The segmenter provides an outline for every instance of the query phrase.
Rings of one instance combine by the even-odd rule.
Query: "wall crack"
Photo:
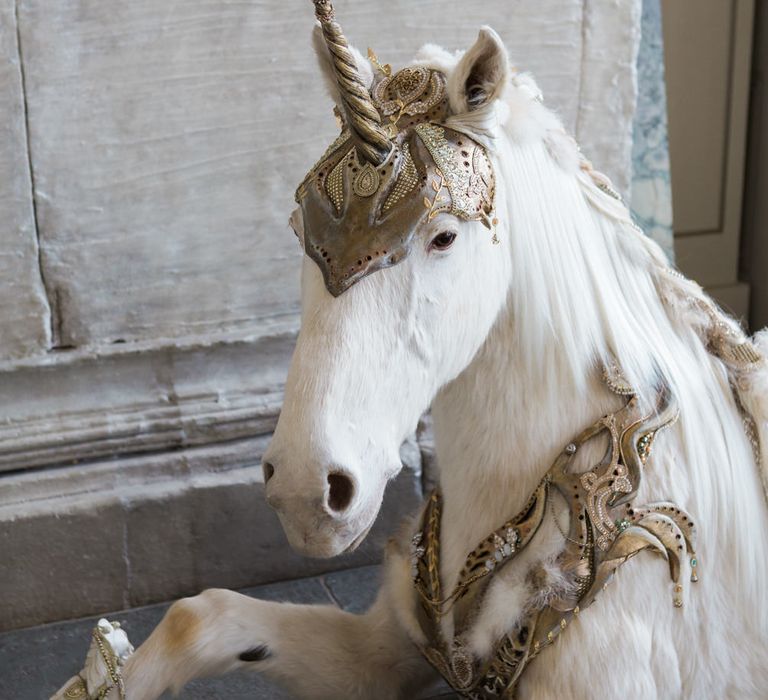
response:
[[[16,48],[19,61],[19,69],[21,85],[25,151],[30,179],[30,192],[38,268],[40,279],[46,298],[49,316],[48,320],[50,344],[48,350],[54,349],[60,344],[62,319],[60,317],[60,308],[57,300],[58,292],[53,284],[47,279],[44,261],[43,245],[41,240],[37,205],[35,172],[31,150],[28,97],[26,71],[23,52],[19,6],[21,0],[14,0],[14,17],[16,25]]]

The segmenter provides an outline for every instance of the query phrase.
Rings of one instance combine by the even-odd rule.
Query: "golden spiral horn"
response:
[[[392,143],[381,125],[381,118],[373,103],[369,92],[359,75],[355,59],[335,17],[333,7],[330,0],[313,0],[316,16],[320,23],[329,52],[339,89],[348,126],[354,139],[359,155],[364,159],[376,165],[383,164],[391,150]]]

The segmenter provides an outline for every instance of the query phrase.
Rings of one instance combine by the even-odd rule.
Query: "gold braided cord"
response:
[[[376,165],[383,164],[392,148],[392,143],[381,125],[380,116],[372,101],[370,94],[359,75],[355,59],[343,34],[339,25],[335,20],[333,6],[329,0],[313,0],[317,19],[319,20],[330,55],[349,127],[359,153],[363,159]]]

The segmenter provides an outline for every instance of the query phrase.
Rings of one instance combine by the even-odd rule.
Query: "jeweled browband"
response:
[[[484,147],[466,135],[443,124],[449,113],[445,74],[423,66],[412,66],[392,74],[389,66],[383,66],[368,52],[379,72],[371,93],[361,80],[354,57],[334,17],[333,8],[328,0],[314,0],[316,15],[322,28],[341,97],[342,132],[297,188],[296,199],[303,213],[305,251],[321,268],[327,289],[336,297],[369,273],[397,264],[409,254],[417,228],[443,211],[465,220],[480,220],[490,227],[495,188],[493,168]]]

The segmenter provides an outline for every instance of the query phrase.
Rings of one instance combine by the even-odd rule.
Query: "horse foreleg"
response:
[[[300,698],[388,699],[402,697],[428,672],[416,649],[396,622],[382,599],[366,615],[354,615],[332,607],[267,602],[226,590],[212,589],[192,598],[183,599],[173,604],[159,625],[127,662],[123,673],[127,700],[152,700],[168,689],[176,691],[193,678],[222,674],[237,669],[249,669],[261,672]]]

